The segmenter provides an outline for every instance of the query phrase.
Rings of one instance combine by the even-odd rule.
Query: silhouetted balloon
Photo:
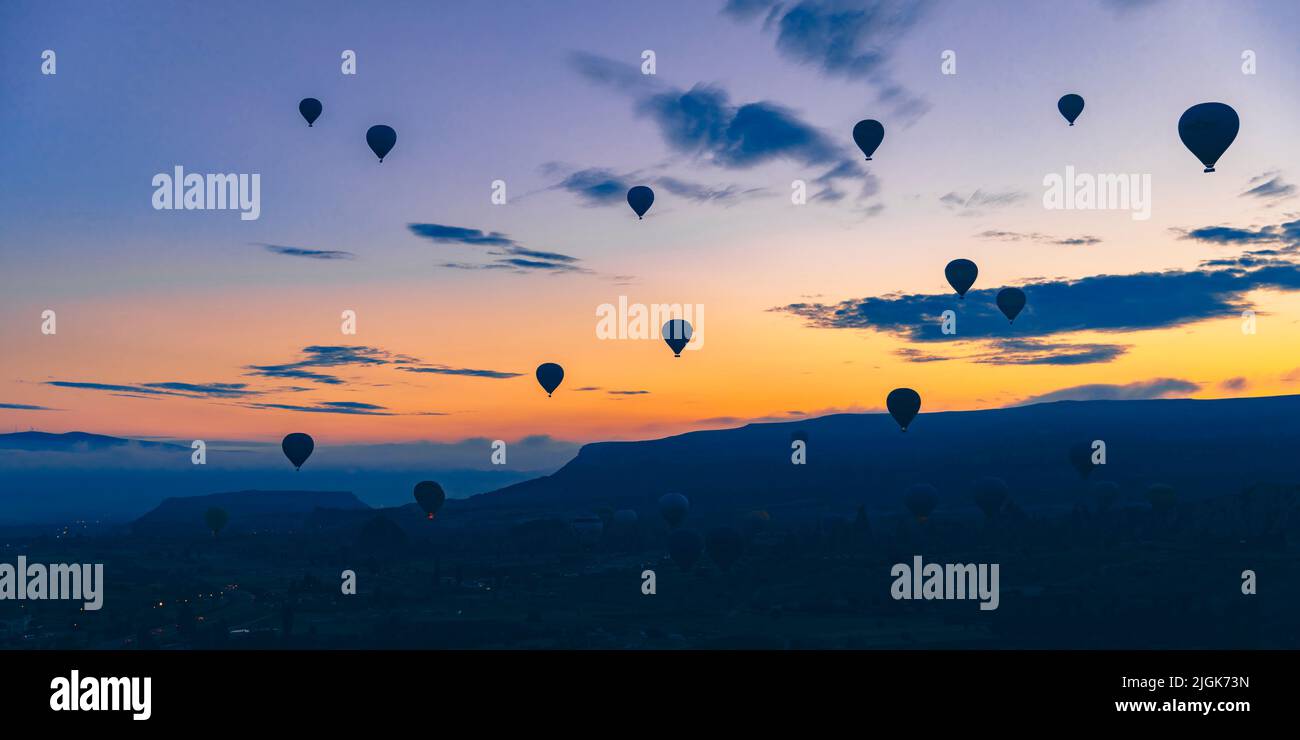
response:
[[[680,319],[673,319],[664,324],[661,333],[663,338],[673,352],[676,357],[680,357],[680,353],[691,340],[693,333],[693,329],[687,321]]]
[[[1177,495],[1175,489],[1170,485],[1161,483],[1157,483],[1148,487],[1147,492],[1147,497],[1153,509],[1160,511],[1166,511],[1172,509],[1176,502]]]
[[[670,527],[676,528],[684,521],[689,511],[690,505],[689,500],[683,495],[679,493],[669,493],[661,497],[658,503],[660,514]]]
[[[564,370],[559,364],[547,362],[538,366],[536,370],[536,376],[537,380],[550,397],[554,390],[559,387],[564,377]]]
[[[917,392],[909,388],[899,388],[891,391],[888,395],[886,401],[887,408],[892,417],[900,426],[901,430],[905,432],[920,410],[921,404],[921,398]]]
[[[314,98],[306,98],[300,101],[299,108],[300,113],[308,123],[311,128],[314,122],[322,113],[323,107],[320,101]]]
[[[1096,481],[1091,486],[1092,494],[1096,498],[1098,509],[1104,511],[1110,509],[1119,498],[1120,488],[1117,483],[1110,481]]]
[[[647,186],[640,185],[630,188],[627,194],[627,202],[637,215],[640,220],[649,209],[654,201],[654,194],[651,188]]]
[[[669,539],[669,552],[671,559],[685,571],[689,571],[698,560],[703,550],[703,541],[699,534],[691,530],[678,529],[671,533]]]
[[[228,514],[224,509],[217,507],[211,507],[205,513],[205,524],[212,532],[214,537],[218,536],[219,532],[225,527],[228,521]]]
[[[1183,144],[1205,165],[1204,173],[1214,172],[1217,161],[1234,141],[1239,131],[1240,121],[1235,110],[1223,103],[1211,102],[1193,106],[1183,113],[1178,122],[1178,132]]]
[[[1076,94],[1067,94],[1058,99],[1058,109],[1062,116],[1068,121],[1070,126],[1074,126],[1074,122],[1084,109],[1084,101],[1082,97]]]
[[[948,263],[945,269],[945,275],[949,283],[962,299],[972,286],[978,275],[978,267],[973,261],[966,259],[955,259]]]
[[[880,122],[870,119],[858,121],[853,130],[853,137],[856,144],[862,151],[867,161],[871,161],[874,153],[883,140],[884,128]]]
[[[904,497],[904,504],[908,510],[919,523],[924,523],[937,504],[937,489],[932,485],[925,483],[911,485]]]
[[[1095,466],[1092,461],[1093,452],[1091,443],[1083,442],[1073,446],[1069,449],[1068,456],[1070,463],[1080,475],[1082,479],[1086,479],[1092,473]]]
[[[1003,314],[1009,319],[1009,323],[1014,322],[1014,320],[1022,310],[1026,304],[1026,297],[1023,291],[1017,288],[1004,288],[997,294],[996,301],[997,305]]]
[[[725,571],[730,569],[743,553],[745,543],[743,538],[737,530],[729,526],[722,526],[709,531],[706,537],[706,543],[708,555],[719,568]]]
[[[428,519],[433,520],[444,503],[446,498],[443,488],[435,481],[421,481],[414,487],[414,497],[419,506],[424,510]]]
[[[366,135],[366,142],[382,163],[384,158],[393,148],[396,142],[396,131],[387,125],[376,125],[369,128]]]
[[[314,449],[314,440],[308,435],[304,433],[291,433],[282,439],[282,449],[285,455],[295,467],[295,469],[299,469],[311,455]]]
[[[992,518],[1005,506],[1009,493],[1009,489],[1006,483],[1002,479],[994,477],[985,477],[976,481],[973,493],[973,498],[976,504],[988,518]]]

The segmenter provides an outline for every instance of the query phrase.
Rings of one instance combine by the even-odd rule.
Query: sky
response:
[[[141,438],[273,441],[300,430],[327,444],[550,438],[577,442],[638,438],[843,411],[879,411],[890,388],[917,388],[925,411],[979,409],[1071,398],[1228,397],[1288,394],[1300,387],[1300,226],[1295,125],[1300,56],[1291,36],[1300,8],[1289,2],[895,2],[884,0],[589,2],[306,3],[4,2],[0,15],[0,430],[86,431]],[[188,172],[259,174],[260,218],[245,221],[232,210],[155,210],[153,177],[180,166]],[[676,358],[660,339],[598,339],[598,307],[628,303],[702,305],[701,347]],[[1136,220],[1130,211],[1046,209],[1044,178],[1074,172],[1150,176],[1150,218]],[[1210,175],[1178,140],[1177,119],[1190,105],[1227,102],[1241,115],[1241,133]],[[945,282],[943,265],[960,256],[980,265],[976,287],[960,302]],[[886,138],[870,163],[854,147],[850,131],[865,117],[883,122]],[[992,305],[1006,285],[1025,289],[1026,312],[1009,326]],[[381,164],[365,144],[365,130],[378,123],[396,129],[397,145]],[[549,398],[532,376],[543,361],[565,366],[564,384]],[[623,199],[635,184],[653,186],[657,200],[641,221]],[[1074,128],[1056,111],[1057,98],[1072,91],[1087,102]],[[297,111],[301,98],[318,97],[325,111],[310,129]],[[940,314],[957,312],[957,334],[940,334]],[[342,74],[342,51],[355,51],[357,74]],[[41,74],[45,49],[56,52],[56,75]],[[808,202],[792,203],[792,181],[806,182]],[[356,334],[341,332],[343,311],[356,312]],[[654,51],[655,75],[641,74],[644,50]],[[42,333],[44,310],[55,311],[56,333]],[[492,203],[495,180],[505,181],[506,204]],[[1256,312],[1255,333],[1242,332],[1244,310]],[[945,51],[955,53],[955,74],[944,74]]]

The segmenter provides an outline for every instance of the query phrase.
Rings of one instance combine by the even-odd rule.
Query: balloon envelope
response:
[[[863,153],[867,161],[871,161],[874,153],[883,140],[884,128],[880,122],[870,119],[858,121],[853,130],[853,139]]]
[[[366,134],[366,142],[382,163],[384,158],[394,147],[396,140],[396,131],[387,125],[376,125],[369,128]]]
[[[1005,288],[998,293],[996,299],[996,303],[1003,314],[1012,322],[1022,310],[1026,304],[1026,297],[1023,291],[1017,288]]]
[[[887,396],[886,405],[890,414],[899,425],[902,431],[906,431],[908,426],[917,415],[921,405],[921,398],[915,390],[908,388],[900,388],[892,391]]]
[[[697,561],[703,550],[703,541],[699,534],[693,531],[677,529],[673,531],[669,538],[669,552],[671,559],[684,570],[689,570]]]
[[[945,275],[949,283],[962,299],[973,285],[978,275],[978,267],[973,261],[966,259],[954,259],[945,268]]]
[[[536,377],[538,382],[548,394],[548,398],[555,389],[559,387],[564,377],[564,370],[559,364],[547,362],[538,366],[536,370]]]
[[[311,127],[321,114],[323,107],[320,101],[314,98],[306,98],[300,101],[299,108],[300,113]]]
[[[429,519],[433,519],[443,505],[446,498],[444,490],[436,481],[421,481],[414,487],[414,498]]]
[[[1079,474],[1082,479],[1086,479],[1093,472],[1094,466],[1092,459],[1093,452],[1091,443],[1086,442],[1082,442],[1071,447],[1069,451],[1068,456],[1070,463]]]
[[[1070,126],[1073,126],[1075,121],[1084,109],[1084,101],[1082,97],[1076,94],[1067,94],[1058,99],[1058,110],[1064,118],[1068,121]]]
[[[973,494],[974,501],[987,517],[992,518],[1002,509],[1009,495],[1009,489],[1006,483],[1002,479],[994,477],[987,477],[979,479],[976,483]]]
[[[1234,141],[1239,131],[1240,121],[1237,112],[1226,104],[1215,102],[1194,105],[1183,113],[1178,122],[1178,132],[1183,144],[1205,165],[1204,173],[1214,172],[1217,161]]]
[[[678,527],[683,523],[689,511],[690,506],[689,501],[684,495],[677,493],[669,493],[660,498],[658,504],[661,515],[670,527]]]
[[[304,433],[291,433],[282,439],[282,449],[285,455],[298,470],[311,455],[314,449],[314,441],[310,436]]]
[[[630,188],[627,194],[627,202],[637,215],[640,220],[651,206],[654,200],[654,192],[647,186],[640,185]]]
[[[215,537],[228,522],[228,514],[224,509],[217,507],[211,507],[205,513],[205,524],[212,532]]]
[[[663,338],[673,352],[676,357],[680,357],[681,352],[692,338],[693,330],[689,322],[681,319],[673,319],[664,324],[661,333]]]

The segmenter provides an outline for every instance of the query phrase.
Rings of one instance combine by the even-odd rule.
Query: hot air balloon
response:
[[[955,259],[948,263],[945,269],[945,275],[949,283],[962,299],[975,282],[978,274],[978,267],[973,261],[966,259]]]
[[[300,113],[308,123],[311,128],[314,122],[322,114],[323,107],[320,101],[314,98],[305,98],[300,101],[299,108]]]
[[[917,392],[909,388],[899,388],[891,391],[888,395],[886,401],[887,408],[892,417],[900,426],[901,430],[905,432],[920,410],[921,404],[921,398]]]
[[[678,529],[671,533],[669,539],[669,552],[671,559],[681,567],[683,571],[689,571],[697,561],[703,550],[703,541],[699,534],[691,530]]]
[[[387,125],[376,125],[369,128],[366,134],[366,141],[381,163],[386,155],[392,150],[396,142],[396,131]]]
[[[1239,131],[1240,121],[1238,115],[1234,109],[1224,103],[1210,102],[1193,106],[1184,112],[1178,121],[1178,132],[1183,144],[1205,165],[1204,173],[1215,172],[1215,164],[1234,141]]]
[[[858,121],[853,130],[853,139],[864,155],[867,161],[871,161],[874,153],[883,140],[884,128],[880,122],[870,119]]]
[[[654,202],[654,192],[647,186],[639,185],[630,188],[626,196],[628,204],[638,216],[640,221]]]
[[[937,489],[932,485],[924,483],[918,483],[909,487],[904,497],[904,504],[918,523],[925,523],[937,504]]]
[[[1074,126],[1074,122],[1084,109],[1084,101],[1082,97],[1076,94],[1067,94],[1058,99],[1058,109],[1062,116],[1068,121],[1070,126]]]
[[[559,364],[547,362],[538,366],[536,370],[536,377],[538,382],[548,394],[548,398],[558,388],[564,377],[564,370]]]
[[[729,570],[739,558],[743,552],[745,543],[743,537],[735,528],[728,526],[722,526],[710,530],[706,536],[706,546],[709,557],[721,569],[725,571]]]
[[[1002,479],[994,477],[985,477],[976,481],[973,493],[973,498],[976,504],[986,516],[991,519],[1004,508],[1009,494],[1009,489],[1006,483]]]
[[[660,514],[669,526],[675,528],[683,523],[689,511],[690,505],[689,500],[683,495],[679,493],[669,493],[661,497],[658,503]]]
[[[1120,489],[1117,483],[1110,481],[1096,481],[1091,486],[1092,494],[1096,498],[1098,509],[1102,511],[1109,510],[1119,498]]]
[[[1026,304],[1026,297],[1023,291],[1017,288],[1004,288],[997,294],[996,301],[997,305],[1003,314],[1009,319],[1009,323],[1015,322],[1014,320],[1022,310]]]
[[[211,507],[205,513],[205,524],[212,532],[214,537],[218,536],[220,531],[225,527],[228,521],[228,514],[224,509],[217,507]]]
[[[1086,480],[1088,476],[1092,473],[1095,466],[1092,461],[1093,452],[1091,443],[1087,442],[1082,442],[1073,446],[1069,449],[1068,456],[1069,461],[1079,474],[1081,478]]]
[[[693,330],[689,322],[681,319],[673,319],[664,324],[661,333],[663,338],[673,352],[675,357],[680,357],[681,352],[692,338]]]
[[[304,433],[292,433],[282,438],[282,450],[285,455],[295,467],[296,470],[300,468],[310,456],[314,449],[314,441],[310,436]]]
[[[426,514],[428,519],[433,520],[444,503],[446,498],[443,488],[435,481],[421,481],[414,487],[414,497],[417,503]]]

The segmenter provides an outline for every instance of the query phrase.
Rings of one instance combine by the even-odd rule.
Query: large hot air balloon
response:
[[[650,187],[642,185],[631,187],[626,196],[628,204],[638,216],[640,221],[654,202],[654,193]]]
[[[689,511],[690,505],[689,500],[683,495],[679,493],[669,493],[661,497],[658,503],[660,514],[669,526],[675,528],[680,526],[684,521]]]
[[[693,330],[689,322],[681,319],[672,319],[665,323],[661,331],[662,337],[674,353],[675,357],[680,357],[681,352],[692,338]]]
[[[548,398],[558,388],[564,377],[564,370],[559,364],[547,362],[538,366],[536,370],[536,377],[538,382],[548,394]]]
[[[945,275],[949,283],[962,299],[975,282],[978,274],[978,267],[973,261],[966,259],[955,259],[948,263],[945,269]]]
[[[915,390],[908,388],[899,388],[891,391],[888,395],[886,401],[887,408],[892,417],[900,426],[901,430],[905,432],[920,410],[921,404],[921,398]]]
[[[691,530],[678,529],[671,533],[669,539],[669,552],[671,559],[685,571],[689,571],[697,561],[703,550],[703,541],[699,534]]]
[[[719,568],[725,571],[729,570],[742,554],[744,549],[744,540],[740,533],[734,528],[729,526],[722,526],[710,530],[706,536],[706,546],[708,555]]]
[[[392,150],[396,142],[396,131],[387,125],[376,125],[369,128],[366,134],[367,144],[376,155],[381,163],[386,155]]]
[[[1087,442],[1082,442],[1073,446],[1069,449],[1068,456],[1070,463],[1076,470],[1082,479],[1086,479],[1092,473],[1095,466],[1092,461],[1093,452],[1091,443]]]
[[[997,294],[996,301],[997,305],[1001,311],[1008,319],[1009,323],[1013,323],[1026,304],[1026,297],[1023,291],[1017,288],[1004,288]]]
[[[925,483],[919,483],[911,485],[904,497],[904,504],[919,524],[927,521],[929,516],[937,504],[937,489],[932,485]]]
[[[1084,101],[1082,97],[1076,94],[1071,93],[1063,96],[1058,100],[1058,110],[1064,118],[1068,121],[1070,126],[1074,126],[1075,121],[1084,109]]]
[[[296,470],[300,468],[310,456],[314,449],[314,441],[310,436],[304,433],[292,433],[282,438],[282,450],[285,455],[295,467]]]
[[[1006,483],[1002,479],[994,477],[985,477],[976,481],[973,493],[973,498],[976,504],[986,516],[991,519],[1004,508],[1009,494],[1009,489]]]
[[[1217,161],[1234,141],[1239,131],[1240,121],[1237,112],[1226,104],[1215,102],[1194,105],[1184,112],[1178,121],[1178,132],[1183,144],[1205,165],[1204,173],[1214,172]]]
[[[212,532],[214,537],[218,536],[220,531],[225,527],[228,521],[228,514],[224,509],[217,507],[211,507],[205,513],[205,524]]]
[[[433,520],[444,503],[446,498],[444,490],[436,481],[421,481],[414,487],[414,497],[417,503],[426,514],[428,519]]]
[[[884,128],[880,122],[870,119],[858,121],[853,130],[853,139],[863,153],[867,161],[871,161],[874,153],[883,140]]]
[[[314,98],[304,98],[299,105],[299,112],[308,123],[309,127],[313,126],[314,122],[322,113],[323,107],[320,101]]]

